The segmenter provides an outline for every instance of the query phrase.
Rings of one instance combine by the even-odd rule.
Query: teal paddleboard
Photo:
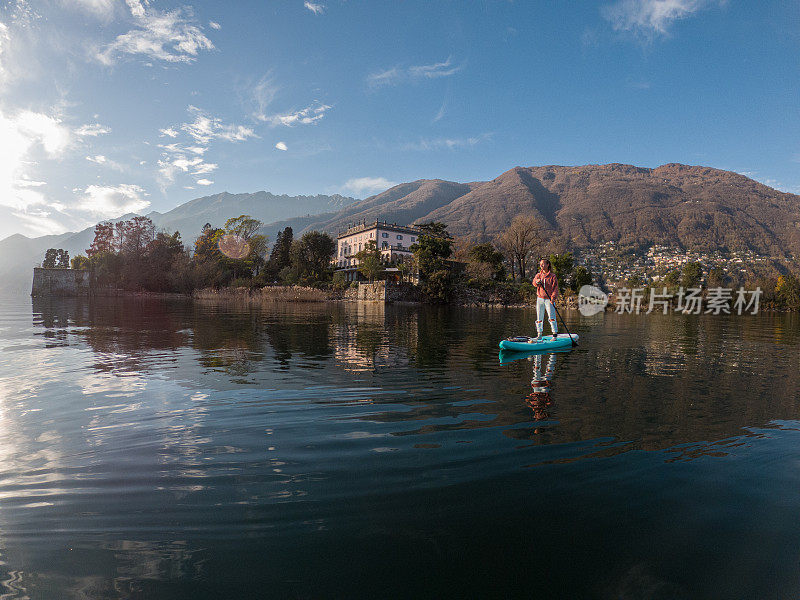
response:
[[[528,342],[523,338],[513,338],[510,340],[502,340],[498,346],[503,350],[519,352],[544,351],[551,349],[562,348],[572,346],[572,340],[578,341],[578,335],[576,334],[559,334],[555,340],[552,336],[542,336],[538,341],[534,338],[527,338]]]

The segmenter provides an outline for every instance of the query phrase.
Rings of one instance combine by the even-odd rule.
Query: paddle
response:
[[[561,319],[561,322],[565,330],[569,336],[571,341],[572,347],[576,347],[578,345],[576,340],[572,336],[568,329],[555,304],[552,300],[549,293],[547,292],[546,288],[540,280],[537,284],[539,286],[544,290],[547,296],[548,300],[550,300],[559,319]]]

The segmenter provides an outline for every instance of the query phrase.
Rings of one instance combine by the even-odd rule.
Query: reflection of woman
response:
[[[532,381],[531,380],[532,391],[525,399],[526,404],[533,410],[533,420],[545,420],[550,417],[546,409],[552,404],[552,399],[550,395],[550,382],[553,378],[556,360],[555,354],[550,354],[548,362],[543,373],[542,369],[543,365],[542,355],[537,355],[533,357],[534,363],[534,369]]]

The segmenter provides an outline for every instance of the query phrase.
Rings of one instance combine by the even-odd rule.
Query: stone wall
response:
[[[36,297],[59,296],[88,296],[90,291],[90,272],[85,270],[40,268],[35,267],[34,272],[31,296]]]
[[[359,283],[358,287],[348,289],[345,295],[345,299],[354,301],[390,303],[395,302],[416,302],[420,301],[418,289],[413,284],[405,283],[388,283],[385,281],[379,281],[372,283]]]

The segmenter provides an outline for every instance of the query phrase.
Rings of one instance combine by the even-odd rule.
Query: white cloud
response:
[[[52,234],[59,234],[64,232],[68,229],[62,223],[50,217],[52,213],[44,208],[32,208],[27,211],[22,211],[16,210],[10,212],[21,224],[25,229],[27,233],[37,236]]]
[[[446,61],[436,63],[429,65],[413,66],[408,69],[409,75],[413,78],[425,78],[430,79],[450,76],[461,70],[464,66],[453,66],[452,61],[452,57],[448,57]]]
[[[203,163],[202,158],[187,159],[182,157],[174,160],[172,163],[175,167],[184,172],[188,172],[190,168],[195,167]]]
[[[218,168],[218,165],[214,163],[202,163],[195,168],[192,172],[193,175],[198,175],[211,173]]]
[[[239,125],[229,125],[225,124],[218,118],[210,115],[198,108],[193,106],[189,106],[188,111],[194,115],[194,120],[189,123],[184,123],[179,127],[186,132],[198,143],[204,144],[215,138],[230,141],[243,141],[252,137],[257,137],[253,130],[250,128]]]
[[[202,175],[210,173],[218,168],[218,164],[205,162],[203,155],[210,149],[208,144],[216,140],[235,142],[244,141],[252,137],[257,137],[251,128],[233,124],[226,124],[220,119],[194,106],[189,106],[187,110],[192,118],[185,123],[159,130],[160,136],[178,140],[167,144],[158,144],[163,151],[158,162],[158,174],[162,190],[175,181],[177,175],[181,173],[190,173],[194,175]],[[182,136],[190,138],[190,145],[177,139]]]
[[[44,203],[44,196],[31,185],[32,179],[28,172],[36,163],[36,155],[37,149],[44,151],[46,158],[60,158],[71,142],[71,132],[57,117],[30,111],[22,111],[12,115],[7,115],[0,111],[0,174],[0,205],[22,210],[36,204]]]
[[[261,120],[268,122],[273,126],[282,125],[290,127],[300,124],[312,124],[322,119],[331,106],[316,102],[315,103],[303,109],[287,113],[261,117]]]
[[[285,142],[279,141],[279,142],[275,144],[275,148],[282,151],[287,151],[288,147]]]
[[[88,212],[97,217],[104,218],[111,218],[132,212],[139,212],[149,207],[150,202],[144,199],[144,189],[137,185],[127,184],[120,184],[113,186],[91,185],[85,189],[77,207],[80,210]]]
[[[116,3],[116,0],[62,0],[62,4],[69,7],[76,6],[100,18],[106,19],[113,15]]]
[[[304,3],[304,7],[316,15],[323,14],[325,10],[325,6],[323,4],[311,2],[307,0]]]
[[[6,79],[7,75],[7,71],[4,65],[3,58],[4,53],[10,41],[10,36],[8,32],[8,27],[2,22],[0,22],[0,83]]]
[[[368,85],[373,88],[396,85],[403,82],[410,82],[428,79],[434,79],[451,76],[463,69],[464,65],[454,65],[452,57],[448,57],[445,61],[426,65],[411,66],[407,68],[395,67],[368,75],[367,80]]]
[[[383,191],[398,184],[383,177],[362,177],[360,178],[352,178],[345,182],[343,189],[348,192],[360,196],[367,194],[372,195]]]
[[[405,72],[396,67],[390,69],[371,74],[367,77],[367,81],[370,87],[379,87],[397,84],[405,76]]]
[[[405,144],[402,147],[403,150],[416,150],[420,151],[441,150],[453,150],[472,147],[491,137],[491,134],[486,133],[478,136],[474,136],[465,138],[424,138],[416,142]]]
[[[209,26],[213,29],[217,30],[221,29],[221,25],[217,22],[213,21],[209,21]]]
[[[255,118],[263,121],[267,121],[266,110],[274,99],[279,89],[274,80],[272,73],[266,73],[253,88],[253,96],[256,106]]]
[[[104,155],[97,154],[99,155],[87,156],[85,157],[87,161],[100,165],[109,167],[116,170],[121,171],[123,170],[122,166],[116,162],[108,158]]]
[[[125,0],[137,27],[117,37],[113,42],[96,52],[96,58],[105,65],[112,65],[121,56],[139,56],[146,59],[174,63],[189,63],[195,61],[200,51],[209,51],[214,49],[214,45],[204,34],[201,27],[195,24],[189,9],[162,12],[150,8],[148,3],[143,4],[140,0]]]
[[[214,182],[204,178],[202,179],[197,180],[197,184],[205,186],[212,185]]]
[[[92,124],[85,124],[75,129],[74,133],[81,137],[95,137],[107,134],[111,132],[110,128],[104,126],[98,123],[94,123]]]
[[[437,122],[443,118],[446,112],[447,104],[447,100],[445,99],[436,114],[433,120],[433,122]]]
[[[699,11],[713,4],[721,4],[720,0],[619,0],[600,9],[603,17],[611,23],[613,28],[618,31],[629,31],[647,37],[652,37],[656,35],[668,35],[670,28],[675,21],[687,18]]]

